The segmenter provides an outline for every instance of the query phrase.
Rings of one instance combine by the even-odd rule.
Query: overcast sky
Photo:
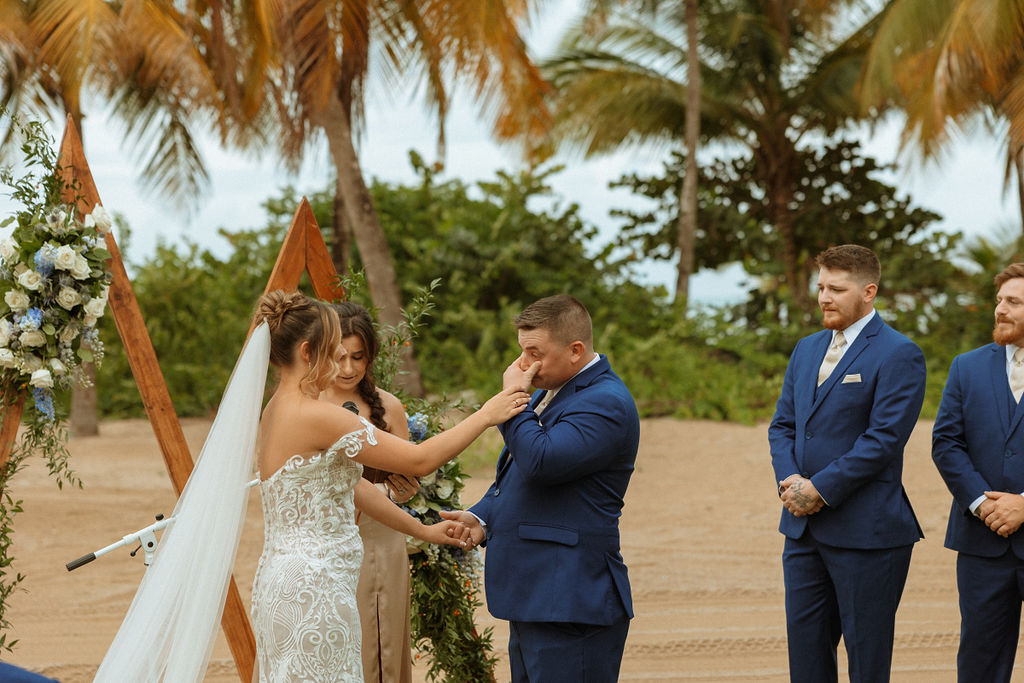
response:
[[[193,216],[177,211],[148,195],[134,179],[139,167],[120,141],[120,125],[98,114],[87,117],[84,127],[86,153],[100,195],[106,208],[126,214],[132,230],[129,260],[137,262],[153,252],[158,240],[175,243],[185,236],[218,251],[228,249],[215,230],[259,227],[266,222],[260,203],[289,183],[305,193],[325,188],[331,173],[325,155],[312,155],[297,176],[282,172],[271,154],[261,159],[220,150],[212,140],[201,145],[211,174],[211,189]],[[983,134],[953,143],[940,163],[919,164],[900,159],[900,168],[888,179],[921,206],[945,216],[938,227],[947,231],[960,230],[972,235],[991,234],[1001,227],[1019,222],[1015,196],[1002,194],[1003,161],[998,142]],[[363,168],[368,176],[399,182],[413,180],[407,152],[414,148],[429,162],[436,158],[436,127],[419,101],[405,97],[387,100],[371,87],[367,104],[367,129],[360,145]],[[585,219],[601,229],[602,239],[611,239],[618,224],[608,216],[609,209],[640,205],[625,189],[609,190],[608,183],[627,173],[659,171],[665,150],[623,152],[585,161],[575,156],[559,159],[568,167],[550,181],[564,203],[577,202]],[[492,179],[496,170],[521,167],[517,149],[497,147],[491,140],[486,122],[478,121],[476,108],[465,98],[457,98],[448,122],[445,176],[471,181]],[[577,0],[550,2],[529,42],[538,54],[548,53],[576,13]],[[719,273],[701,273],[692,285],[696,300],[716,302],[740,297],[742,270],[730,267]],[[896,160],[900,122],[894,121],[872,132],[859,133],[866,153],[885,163]],[[675,283],[672,264],[649,265],[643,269],[647,282]],[[7,197],[0,197],[0,217],[15,208]],[[53,131],[58,142],[62,129]]]

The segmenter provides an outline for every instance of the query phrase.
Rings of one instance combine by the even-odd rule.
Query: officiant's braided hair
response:
[[[370,407],[370,421],[377,427],[385,431],[391,431],[385,419],[385,409],[381,398],[377,390],[373,369],[374,362],[380,350],[380,345],[371,316],[365,307],[356,303],[344,301],[332,305],[338,316],[342,337],[356,335],[362,339],[367,356],[367,365],[363,378],[356,387],[360,396]]]
[[[300,381],[301,390],[312,395],[319,394],[332,383],[339,372],[333,356],[340,343],[341,335],[337,316],[330,306],[306,296],[300,292],[286,292],[281,289],[264,294],[258,301],[255,316],[256,322],[267,321],[271,337],[270,362],[277,367],[283,367],[293,363],[298,344],[307,340],[310,345],[310,358],[306,373]]]

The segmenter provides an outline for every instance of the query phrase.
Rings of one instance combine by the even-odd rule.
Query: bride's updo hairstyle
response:
[[[309,394],[318,394],[333,382],[338,372],[334,359],[335,351],[340,344],[341,334],[337,315],[329,306],[306,296],[300,292],[287,292],[277,290],[264,294],[257,302],[255,321],[267,321],[271,338],[270,363],[278,367],[284,367],[294,362],[298,346],[308,340],[310,347],[310,359],[306,373],[300,381],[300,387]]]

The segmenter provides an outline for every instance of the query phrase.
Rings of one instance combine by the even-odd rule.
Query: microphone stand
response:
[[[133,558],[140,549],[144,550],[144,564],[148,567],[152,562],[157,542],[155,532],[162,530],[174,521],[174,516],[165,519],[162,513],[155,516],[157,521],[150,525],[125,536],[120,540],[101,549],[66,563],[66,567],[69,572],[102,556],[118,548],[139,544],[130,554]]]
[[[155,523],[127,535],[118,541],[101,549],[78,558],[66,564],[66,568],[70,572],[118,548],[137,544],[140,546],[131,551],[130,556],[134,557],[141,548],[144,552],[144,566],[151,566],[157,543],[155,532],[163,530],[175,520],[174,516],[165,519],[163,514],[157,514]],[[248,482],[246,486],[251,488],[258,485],[260,480],[256,478]]]

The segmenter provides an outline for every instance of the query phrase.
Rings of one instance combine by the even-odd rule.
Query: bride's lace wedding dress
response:
[[[363,681],[360,652],[360,626],[355,597],[363,551],[354,516],[353,489],[360,478],[363,466],[350,459],[367,443],[375,444],[374,427],[362,417],[363,429],[345,435],[323,453],[291,456],[287,463],[260,484],[265,528],[264,546],[255,577],[252,599],[252,614],[261,683],[288,681]]]

